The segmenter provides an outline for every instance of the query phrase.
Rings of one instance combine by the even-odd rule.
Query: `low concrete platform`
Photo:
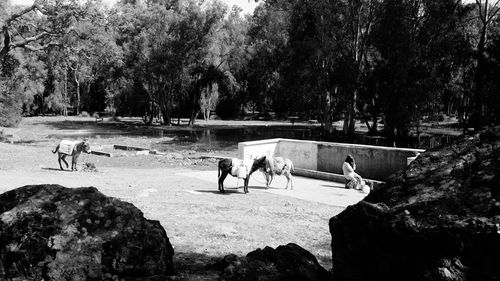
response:
[[[254,192],[265,192],[302,199],[304,200],[322,203],[334,206],[345,207],[355,204],[363,199],[367,195],[356,190],[345,189],[343,183],[314,179],[297,176],[293,176],[294,186],[294,190],[285,189],[286,179],[284,176],[276,176],[271,184],[269,189],[265,189],[265,178],[263,174],[259,172],[255,172],[251,177],[249,183],[249,197]],[[189,177],[193,177],[211,183],[217,188],[217,171],[197,171],[188,173],[179,173],[178,175]],[[243,180],[228,175],[224,182],[225,189],[230,190],[239,189],[243,194]]]

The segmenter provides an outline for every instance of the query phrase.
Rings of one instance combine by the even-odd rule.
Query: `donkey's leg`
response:
[[[270,184],[270,177],[271,177],[269,173],[263,173],[265,174],[266,182],[266,189],[268,189]]]
[[[247,176],[244,180],[244,192],[245,194],[249,192],[248,189],[249,180],[250,176]]]
[[[67,155],[65,154],[64,153],[61,157],[62,160],[65,164],[67,169],[68,167],[69,169],[69,165],[65,159]]]
[[[58,162],[61,170],[64,170],[61,163],[61,154],[59,154],[58,157]]]
[[[287,190],[290,184],[291,190],[293,190],[293,181],[292,176],[290,172],[291,171],[287,171],[283,174],[286,176],[287,180],[286,187]]]
[[[223,183],[228,174],[228,172],[223,170],[221,175],[218,180],[218,183],[219,191],[222,193],[226,192],[224,190]]]
[[[271,173],[270,172],[270,177],[268,186],[270,186],[270,185],[272,182],[274,178],[275,174]]]
[[[72,156],[72,171],[74,166],[74,170],[77,171],[79,170],[77,170],[77,166],[78,156],[80,155],[76,155]]]

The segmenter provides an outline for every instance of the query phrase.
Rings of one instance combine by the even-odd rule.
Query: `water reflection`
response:
[[[59,134],[48,136],[54,138],[89,136],[95,138],[108,138],[120,136],[126,136],[131,137],[138,136],[145,136],[159,139],[154,148],[164,151],[174,150],[180,147],[200,151],[227,150],[236,150],[238,142],[250,141],[274,138],[282,138],[349,143],[416,148],[432,148],[444,144],[450,143],[453,137],[444,135],[421,135],[419,139],[415,137],[402,140],[391,140],[387,138],[379,136],[369,136],[362,134],[347,138],[341,134],[333,135],[325,135],[322,129],[318,127],[280,126],[248,126],[250,127],[186,128],[141,128],[129,129],[122,131],[110,131],[87,133]]]
[[[286,138],[308,140],[322,140],[322,130],[307,128],[296,128],[271,126],[261,126],[259,127],[231,128],[195,128],[191,130],[162,130],[160,134],[163,137],[173,138],[173,141],[164,141],[158,144],[167,146],[173,142],[177,145],[181,145],[190,146],[200,151],[223,150],[229,150],[236,149],[238,142],[250,141],[274,138]]]

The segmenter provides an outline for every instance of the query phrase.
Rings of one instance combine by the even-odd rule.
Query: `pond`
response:
[[[223,150],[231,151],[237,149],[238,142],[250,141],[277,138],[283,138],[307,140],[337,142],[400,147],[418,148],[427,149],[451,142],[453,136],[441,135],[422,135],[419,141],[416,137],[401,141],[393,141],[383,137],[377,136],[368,136],[364,134],[358,134],[354,137],[346,138],[339,134],[332,136],[327,136],[320,127],[294,126],[274,126],[221,127],[167,128],[157,128],[141,127],[133,129],[119,130],[102,130],[98,132],[74,133],[70,135],[66,134],[59,134],[48,136],[54,138],[87,136],[95,138],[111,138],[119,136],[145,136],[159,139],[153,148],[162,151],[170,151],[178,149],[186,149],[204,152]]]

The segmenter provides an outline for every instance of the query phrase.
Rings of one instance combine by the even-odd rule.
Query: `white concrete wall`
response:
[[[318,146],[316,142],[295,140],[289,139],[279,139],[277,148],[276,152],[274,156],[279,156],[291,159],[295,167],[305,169],[314,170],[318,170],[318,163],[317,158],[318,150]]]
[[[279,139],[271,139],[267,140],[255,141],[246,142],[242,142],[238,143],[238,158],[242,159],[249,158],[256,158],[260,156],[275,156],[275,152],[279,143]]]
[[[319,171],[338,173],[342,174],[342,165],[348,155],[352,155],[356,162],[356,172],[365,178],[374,179],[384,181],[392,174],[399,170],[405,169],[407,165],[407,158],[413,156],[417,153],[423,152],[424,150],[400,148],[354,144],[321,142],[318,145],[318,151],[317,158]]]

